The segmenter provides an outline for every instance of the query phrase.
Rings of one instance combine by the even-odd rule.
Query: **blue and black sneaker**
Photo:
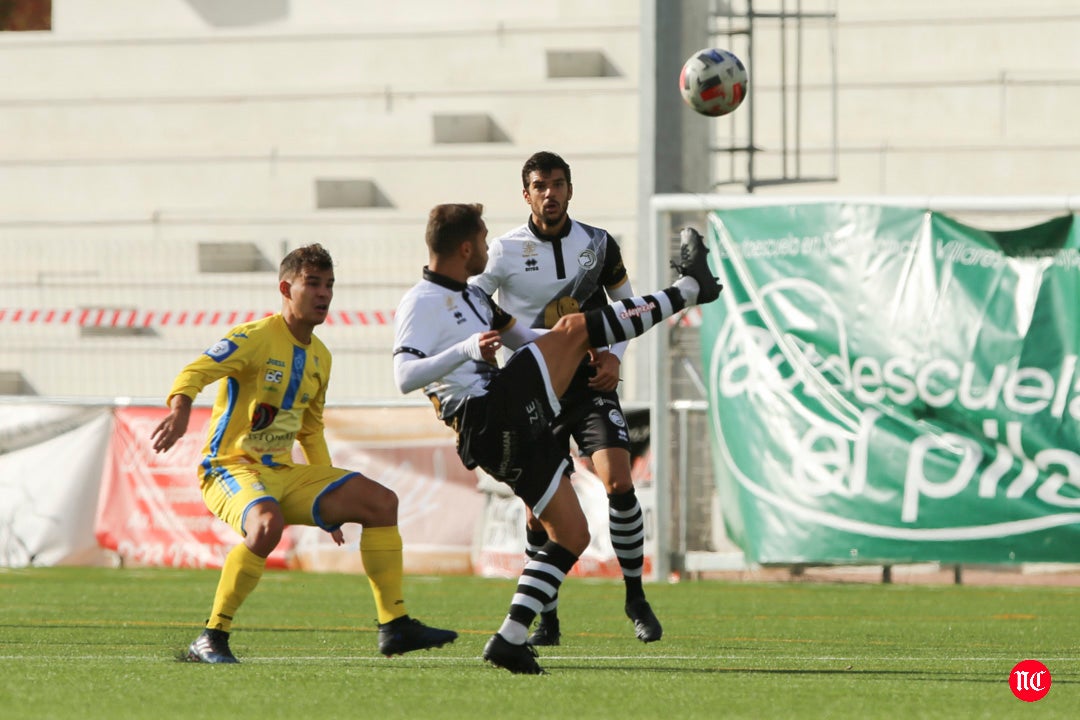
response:
[[[239,662],[230,650],[228,641],[230,633],[220,630],[207,628],[193,641],[189,647],[186,659],[191,662],[200,662],[214,664],[230,664]]]

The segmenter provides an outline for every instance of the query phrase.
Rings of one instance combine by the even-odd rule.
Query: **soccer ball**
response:
[[[741,60],[730,51],[714,48],[707,48],[694,53],[683,65],[679,79],[680,91],[685,102],[698,113],[713,117],[723,116],[735,110],[744,100],[748,85],[747,71]]]

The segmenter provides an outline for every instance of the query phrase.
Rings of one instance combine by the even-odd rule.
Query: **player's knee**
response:
[[[378,483],[372,483],[369,494],[364,503],[367,517],[361,521],[369,525],[392,526],[397,524],[399,500],[397,494],[392,490]]]
[[[388,488],[383,487],[383,492],[379,504],[380,508],[383,512],[391,515],[396,519],[398,511],[399,501],[397,494]]]
[[[581,527],[575,528],[568,533],[564,533],[563,543],[564,547],[575,555],[580,556],[589,546],[591,538],[586,522]]]
[[[245,542],[252,551],[262,556],[268,555],[278,545],[284,530],[284,520],[280,512],[267,511],[249,515],[245,523],[245,529],[246,533]]]
[[[632,478],[616,474],[601,478],[608,495],[622,495],[627,493],[634,489]]]
[[[583,339],[587,338],[585,320],[585,316],[581,313],[572,313],[574,314],[562,315],[551,329],[552,332],[557,332],[566,336],[572,339],[577,338]]]

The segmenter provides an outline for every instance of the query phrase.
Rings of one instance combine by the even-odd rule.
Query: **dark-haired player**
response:
[[[521,326],[482,290],[466,281],[483,270],[487,263],[487,231],[480,204],[437,205],[430,213],[426,232],[429,260],[422,279],[403,296],[395,315],[394,373],[397,386],[405,393],[422,388],[433,403],[440,419],[458,432],[457,452],[468,468],[480,467],[512,488],[544,526],[548,539],[524,565],[504,623],[486,644],[482,656],[493,665],[521,674],[542,674],[534,647],[526,643],[531,624],[540,610],[553,601],[562,582],[589,543],[588,525],[568,477],[569,458],[553,430],[562,397],[584,357],[593,349],[636,337],[690,304],[709,302],[719,296],[720,286],[710,272],[702,237],[690,228],[683,230],[678,280],[669,288],[646,296],[629,298],[588,312],[564,314],[545,334]],[[519,349],[501,370],[494,359],[502,344]]]
[[[634,296],[618,245],[606,230],[573,220],[567,213],[573,190],[570,165],[555,152],[540,151],[528,158],[521,169],[522,194],[531,214],[526,223],[492,241],[485,272],[470,279],[511,314],[537,329],[551,328],[563,314],[593,309]],[[643,515],[632,480],[629,429],[616,391],[620,378],[620,365],[627,343],[620,342],[584,358],[567,391],[561,396],[562,413],[556,421],[555,434],[569,454],[569,440],[573,437],[581,455],[588,457],[597,476],[603,482],[608,498],[609,536],[624,579],[625,594],[624,611],[633,623],[636,636],[645,643],[662,639],[662,627],[646,598],[642,582],[645,531]],[[561,633],[556,598],[540,613],[540,622],[528,641],[534,645],[559,645]],[[543,525],[528,513],[525,552],[530,558],[548,540]]]

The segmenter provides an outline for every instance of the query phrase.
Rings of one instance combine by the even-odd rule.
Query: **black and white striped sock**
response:
[[[578,558],[568,550],[549,540],[534,558],[528,561],[519,579],[515,593],[512,599],[509,612],[498,632],[503,638],[512,644],[524,644],[527,638],[529,627],[544,605],[552,601],[558,593],[558,589]]]
[[[528,559],[534,559],[538,553],[549,540],[546,530],[541,529],[537,531],[527,527],[526,532],[526,546],[525,553]],[[554,598],[541,609],[541,614],[548,615],[556,611],[558,603],[558,594]]]
[[[602,347],[638,337],[657,324],[686,307],[686,301],[681,291],[675,286],[656,293],[617,301],[605,307],[585,312],[586,327],[591,346]]]
[[[644,547],[645,531],[642,511],[633,488],[629,492],[608,495],[609,505],[609,529],[612,545],[624,577],[627,601],[645,597],[642,587],[642,576],[644,561]]]

